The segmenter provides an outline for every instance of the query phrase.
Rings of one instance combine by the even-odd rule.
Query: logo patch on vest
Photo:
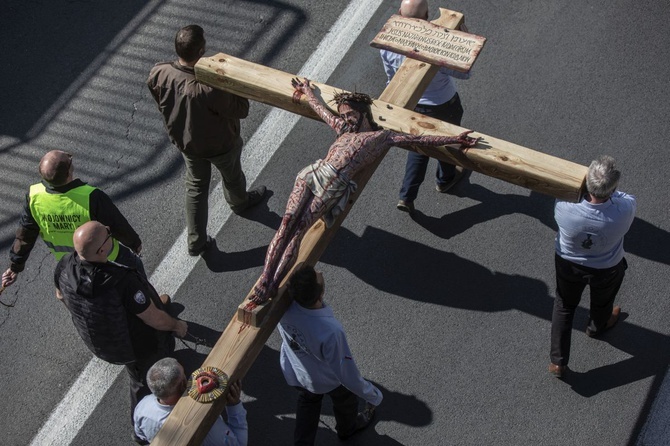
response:
[[[142,305],[146,303],[146,298],[144,294],[140,291],[137,291],[134,296],[134,300],[139,304]]]

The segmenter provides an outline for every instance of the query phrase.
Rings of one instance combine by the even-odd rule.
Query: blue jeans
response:
[[[399,199],[409,202],[413,202],[417,197],[419,188],[424,181],[430,157],[412,151],[408,151],[405,173],[402,186],[399,195]],[[432,106],[418,105],[414,108],[417,112],[452,124],[460,126],[462,117],[464,111],[458,93],[450,101],[439,106]],[[436,184],[441,185],[445,185],[449,183],[455,175],[455,166],[447,162],[439,161],[436,172]]]

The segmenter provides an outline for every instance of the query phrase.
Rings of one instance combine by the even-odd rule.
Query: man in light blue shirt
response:
[[[290,281],[289,292],[294,301],[281,319],[278,329],[283,341],[280,353],[280,365],[288,384],[297,388],[298,392],[294,445],[313,445],[316,437],[323,395],[328,394],[332,401],[338,436],[344,440],[367,427],[374,417],[375,409],[381,402],[383,397],[380,390],[361,376],[349,347],[342,325],[334,316],[332,309],[323,302],[324,286],[323,277],[310,266],[306,266],[295,272]],[[365,409],[358,414],[358,396],[366,401]]]
[[[587,192],[580,202],[572,203],[558,200],[555,205],[555,217],[558,227],[555,245],[556,250],[555,261],[557,290],[552,319],[551,346],[549,372],[560,378],[566,373],[569,359],[573,318],[585,286],[589,285],[591,294],[590,319],[586,332],[589,337],[598,336],[615,325],[618,320],[621,308],[613,303],[623,281],[627,264],[624,257],[623,240],[633,221],[636,208],[635,197],[616,190],[621,174],[616,168],[614,158],[607,156],[602,156],[592,162],[588,170],[586,181]]]
[[[423,94],[414,110],[419,113],[459,126],[464,112],[453,78],[468,79],[471,74],[458,72],[447,68],[441,67]],[[405,174],[399,195],[398,210],[411,213],[415,211],[414,202],[418,195],[419,188],[424,180],[430,158],[426,156],[413,151],[408,151]],[[443,161],[438,161],[435,190],[444,194],[453,187],[463,176],[463,168]],[[403,0],[399,10],[400,16],[428,20],[428,5],[426,0]],[[405,60],[405,56],[386,50],[379,50],[389,82]],[[464,23],[459,29],[467,33]]]
[[[152,365],[147,374],[147,383],[152,393],[141,400],[135,410],[134,415],[135,433],[139,444],[147,444],[153,440],[178,401],[183,395],[187,385],[187,380],[182,366],[173,358],[165,358]],[[248,437],[248,427],[246,419],[246,411],[240,400],[240,382],[231,383],[227,397],[227,405],[226,410],[228,421],[227,425],[219,415],[203,442],[202,446],[246,446]]]

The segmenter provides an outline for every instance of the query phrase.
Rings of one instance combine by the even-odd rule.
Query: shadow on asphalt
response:
[[[173,11],[163,11],[166,1],[121,0],[114,2],[57,0],[41,3],[37,9],[31,3],[18,0],[6,0],[3,4],[3,17],[0,38],[9,52],[7,69],[0,75],[4,88],[0,90],[0,103],[13,105],[0,110],[0,134],[13,141],[0,147],[0,153],[14,158],[26,157],[26,146],[49,134],[52,122],[87,88],[97,94],[106,95],[106,102],[99,104],[95,98],[88,101],[96,113],[78,107],[65,127],[85,128],[87,134],[97,135],[95,151],[91,151],[90,140],[70,137],[70,150],[80,159],[87,158],[92,166],[90,176],[81,169],[74,174],[81,179],[105,190],[111,184],[119,185],[118,173],[102,162],[99,153],[107,150],[111,153],[119,152],[118,141],[128,137],[128,130],[110,134],[106,120],[101,121],[99,113],[113,121],[126,119],[124,113],[128,113],[128,127],[137,109],[127,110],[115,104],[133,104],[138,100],[134,88],[146,94],[145,80],[151,65],[165,58],[165,50],[171,46],[172,37],[150,49],[156,56],[134,54],[122,57],[125,68],[140,62],[146,65],[146,72],[127,77],[104,74],[105,85],[91,84],[105,64],[123,52],[118,50],[126,46],[128,51],[137,50],[132,39],[152,33],[143,28],[152,17],[166,15],[176,32],[179,26],[193,21],[193,14],[175,15]],[[299,7],[283,1],[246,0],[226,10],[226,23],[241,27],[226,27],[217,19],[218,27],[207,27],[208,40],[227,42],[225,51],[270,67],[281,59],[281,49],[294,43],[307,20],[305,12]],[[123,171],[124,179],[135,176],[141,179],[127,182],[109,195],[116,202],[157,186],[183,169],[183,163],[176,149],[171,148],[175,156],[157,172],[150,169],[170,144],[163,128],[156,126],[149,129],[162,137],[131,155],[139,159]],[[8,251],[20,215],[23,197],[30,185],[38,181],[37,166],[45,147],[32,147],[29,156],[36,168],[24,185],[4,181],[5,211],[0,213],[0,251]],[[279,27],[268,43],[255,27],[257,18],[268,23],[283,22],[286,26]],[[200,8],[213,17],[220,13],[219,6],[211,0],[201,4]],[[240,23],[240,17],[250,17],[245,11],[255,11],[253,18],[247,18],[248,23]],[[242,38],[239,29],[244,29],[250,38]],[[103,178],[98,175],[105,172],[112,172]]]
[[[499,194],[480,185],[468,183],[469,175],[452,190],[451,194],[458,197],[466,197],[480,202],[468,208],[444,215],[438,218],[429,216],[418,210],[410,217],[418,224],[436,236],[445,239],[449,239],[466,231],[480,223],[490,221],[505,215],[521,214],[534,218],[555,231],[557,227],[553,217],[554,198],[532,191],[529,196],[510,194]],[[670,233],[646,221],[636,217],[624,240],[626,252],[646,259],[665,264],[670,266]]]
[[[215,243],[209,248],[207,252],[202,254],[201,256],[209,270],[216,273],[231,271],[239,271],[255,267],[263,264],[266,251],[266,246],[259,247],[244,251],[236,252],[226,252],[219,250]]]
[[[538,220],[554,230],[558,229],[553,219],[553,212],[554,198],[532,191],[529,196],[510,194],[498,194],[477,184],[468,184],[465,177],[453,190],[452,195],[459,197],[467,197],[480,203],[442,216],[438,218],[425,215],[419,209],[410,216],[419,225],[436,236],[445,239],[449,239],[462,233],[481,223],[493,220],[504,215],[523,214]]]
[[[242,382],[244,393],[254,400],[244,404],[247,409],[249,426],[262,426],[262,429],[249,429],[249,444],[277,444],[277,439],[292,439],[295,423],[297,392],[293,388],[287,385],[279,365],[279,352],[265,346]],[[326,424],[322,418],[317,435],[317,444],[336,444],[385,446],[402,445],[386,435],[377,434],[375,424],[380,421],[391,421],[412,426],[423,426],[432,422],[432,412],[425,403],[412,396],[389,390],[376,383],[384,395],[384,401],[377,413],[376,421],[367,429],[343,443],[339,440],[335,431],[335,426]],[[333,416],[331,401],[327,396],[323,398],[322,415]]]
[[[498,312],[517,310],[551,322],[554,298],[543,281],[517,274],[511,275],[489,270],[481,265],[448,252],[402,238],[378,228],[367,227],[361,237],[342,227],[333,242],[320,261],[347,269],[361,280],[382,291],[409,299],[466,310],[482,312]],[[655,378],[654,391],[660,386],[670,358],[670,340],[668,336],[628,323],[624,319],[612,330],[593,342],[606,342],[630,355],[629,359],[580,374],[574,372],[566,381],[575,392],[585,397],[591,397],[601,392],[651,377]],[[578,306],[573,326],[578,332],[587,326],[588,310]],[[655,393],[651,393],[638,419],[637,427],[631,438],[636,438],[651,407]],[[470,227],[483,218],[477,213],[471,220],[461,221],[455,231]],[[524,204],[516,209],[527,210],[537,208],[537,204]],[[522,203],[521,198],[508,198],[505,208],[513,203]],[[494,210],[487,215],[491,218],[501,215]],[[351,252],[365,252],[366,256],[352,256]],[[446,221],[440,219],[439,226],[450,227]],[[480,210],[486,214],[488,207],[482,206]]]

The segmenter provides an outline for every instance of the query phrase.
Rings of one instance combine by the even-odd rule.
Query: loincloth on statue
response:
[[[356,191],[358,185],[353,181],[349,180],[346,176],[340,174],[328,163],[322,160],[317,160],[316,162],[304,168],[298,173],[297,178],[304,180],[313,194],[324,202],[327,210],[323,217],[327,227],[331,227],[334,222],[344,209],[348,201],[350,195]]]

